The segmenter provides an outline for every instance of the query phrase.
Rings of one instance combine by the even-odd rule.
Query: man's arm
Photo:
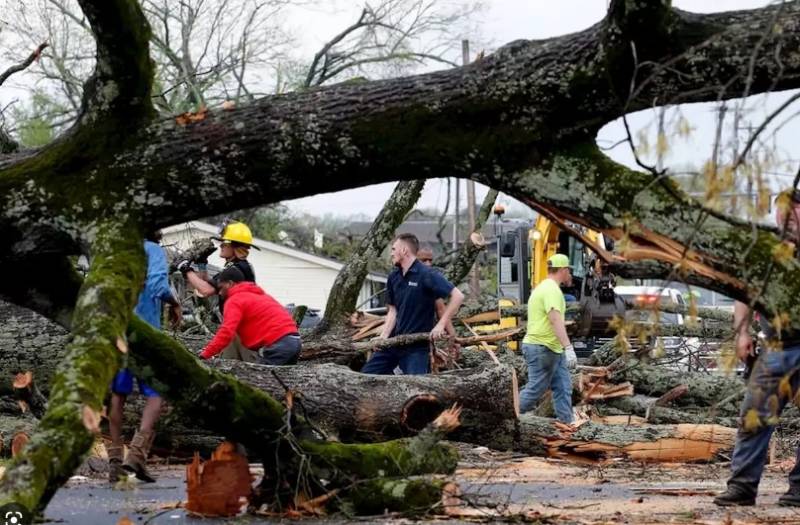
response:
[[[464,295],[457,287],[453,287],[450,293],[449,300],[446,308],[441,314],[438,322],[431,332],[431,338],[439,338],[445,335],[447,326],[462,304],[464,299]]]
[[[199,355],[201,359],[208,359],[218,354],[227,346],[231,343],[235,336],[242,318],[242,310],[240,305],[234,301],[227,301],[225,305],[225,313],[222,324],[212,340],[208,344]]]
[[[204,279],[196,272],[192,271],[189,271],[184,274],[190,285],[203,297],[209,297],[217,294],[217,289],[208,281]]]
[[[380,335],[381,338],[385,339],[389,338],[395,326],[396,322],[397,311],[394,305],[389,304],[387,307],[387,314],[384,323],[383,328]]]
[[[548,319],[557,338],[564,348],[566,348],[571,345],[571,343],[567,334],[565,323],[561,313],[556,309],[551,309],[548,313]]]
[[[745,362],[749,356],[754,355],[754,349],[752,337],[750,333],[750,326],[752,319],[752,311],[748,305],[737,300],[734,304],[734,329],[736,336],[736,354],[740,361]]]
[[[446,305],[443,299],[437,299],[435,303],[437,314],[437,319],[441,319],[446,309]],[[445,328],[448,335],[452,337],[456,337],[456,333],[451,318],[447,324]]]

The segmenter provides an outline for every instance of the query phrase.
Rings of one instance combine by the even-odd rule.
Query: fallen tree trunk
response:
[[[625,458],[644,462],[703,461],[713,461],[719,454],[731,451],[735,438],[735,429],[716,425],[693,424],[628,426],[586,422],[575,430],[552,419],[523,414],[518,421],[508,422],[483,439],[486,445],[501,450],[513,450],[527,454],[596,463],[615,458]]]
[[[632,415],[643,418],[647,423],[656,424],[674,424],[691,423],[702,424],[711,423],[734,428],[737,424],[737,418],[730,416],[718,416],[712,408],[695,411],[691,411],[656,405],[658,398],[641,395],[633,396],[616,398],[605,401],[599,408],[604,415]]]
[[[628,381],[635,385],[636,393],[654,397],[658,397],[683,384],[688,386],[687,392],[675,401],[675,405],[685,407],[705,407],[721,417],[734,417],[738,415],[738,408],[745,391],[744,380],[734,375],[726,375],[674,370],[667,367],[648,364],[630,354],[620,354],[610,344],[594,353],[588,363],[595,366],[608,366],[613,369],[609,379],[615,383]]]
[[[331,364],[288,367],[272,367],[229,360],[216,360],[212,365],[216,370],[231,374],[244,383],[264,391],[276,399],[285,398],[290,390],[308,419],[326,431],[334,434],[342,441],[380,440],[417,433],[448,407],[457,404],[462,408],[461,426],[452,437],[458,440],[458,433],[465,429],[490,427],[496,421],[516,418],[518,411],[517,383],[514,369],[503,366],[451,371],[436,375],[396,375],[379,376],[356,373],[345,367]]]

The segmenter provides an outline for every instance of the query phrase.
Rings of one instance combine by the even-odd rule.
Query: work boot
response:
[[[122,466],[126,470],[134,474],[137,479],[151,484],[157,480],[147,471],[146,464],[147,457],[155,435],[153,431],[137,431],[130,443],[128,453]]]
[[[726,492],[719,495],[713,500],[716,505],[721,506],[751,506],[755,505],[756,492],[740,485],[729,483]]]
[[[800,507],[800,485],[790,485],[790,486],[786,493],[780,496],[778,503],[781,506]]]
[[[112,445],[107,448],[109,471],[109,482],[113,484],[117,483],[121,477],[126,475],[125,471],[122,467],[124,452],[123,446],[116,446]]]

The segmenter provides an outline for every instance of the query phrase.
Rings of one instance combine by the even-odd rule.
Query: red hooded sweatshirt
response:
[[[299,333],[297,327],[291,316],[282,305],[252,282],[241,282],[231,287],[228,291],[224,309],[223,323],[213,338],[200,355],[205,360],[220,353],[234,338],[237,332],[244,347],[255,350],[263,346],[269,346],[286,335]]]

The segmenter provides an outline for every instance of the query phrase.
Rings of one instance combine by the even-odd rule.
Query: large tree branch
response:
[[[52,383],[48,409],[23,453],[12,462],[0,483],[0,501],[20,503],[31,509],[42,510],[59,486],[67,480],[93,442],[98,428],[103,400],[114,373],[118,368],[121,352],[127,351],[124,333],[144,275],[144,260],[140,237],[129,227],[114,223],[101,225],[92,245],[92,267],[80,291],[73,318],[72,341]]]
[[[79,0],[80,5],[90,24],[97,44],[97,53],[95,71],[84,87],[81,121],[89,125],[104,117],[131,127],[150,120],[154,115],[151,96],[154,68],[149,52],[150,27],[138,2],[134,0]]]
[[[605,37],[605,21],[585,31],[550,40],[511,43],[493,55],[463,68],[394,80],[332,86],[309,92],[266,98],[252,105],[202,117],[184,126],[170,119],[147,128],[127,153],[86,159],[71,151],[61,152],[61,161],[44,175],[42,161],[7,158],[0,167],[20,178],[0,177],[6,209],[14,208],[18,197],[36,202],[26,211],[32,225],[41,227],[53,214],[79,215],[75,208],[95,199],[98,205],[89,215],[121,205],[140,209],[155,227],[228,210],[232,202],[241,207],[390,180],[449,175],[492,181],[501,191],[507,184],[498,175],[537,166],[559,145],[578,139],[592,139],[599,126],[619,116],[622,110],[617,90],[609,83],[601,43]],[[669,67],[658,69],[649,85],[628,106],[632,110],[691,91],[688,101],[715,100],[720,94],[696,90],[708,85],[709,73],[724,79],[743,74],[740,56],[752,52],[752,41],[769,31],[782,32],[781,39],[762,46],[752,74],[751,92],[800,86],[800,67],[792,54],[800,39],[795,27],[800,1],[743,13],[694,16],[674,10],[671,29],[677,40],[665,57],[682,57]],[[88,175],[110,171],[127,186],[109,191],[105,182],[87,185]],[[734,97],[738,81],[732,81],[723,97]],[[784,65],[779,81],[775,81],[775,61]],[[41,196],[41,189],[59,196],[55,200]],[[63,183],[81,191],[62,192]],[[35,186],[28,191],[19,180]],[[4,220],[0,226],[19,226]],[[724,38],[724,54],[717,48]],[[639,55],[640,62],[655,58]]]
[[[772,230],[711,214],[697,203],[686,198],[671,184],[659,184],[651,175],[633,171],[606,158],[593,143],[572,148],[550,159],[549,168],[529,170],[519,175],[517,189],[510,192],[536,203],[561,210],[561,215],[572,221],[598,228],[619,241],[619,250],[626,261],[660,261],[652,264],[653,273],[671,275],[742,300],[755,300],[756,305],[769,314],[790,313],[793,323],[800,327],[800,311],[794,299],[800,291],[800,263],[792,257],[782,257],[781,240]],[[770,285],[759,297],[755,296],[769,274]],[[570,188],[569,192],[557,192],[555,188]],[[616,268],[625,271],[625,266],[617,264]]]

